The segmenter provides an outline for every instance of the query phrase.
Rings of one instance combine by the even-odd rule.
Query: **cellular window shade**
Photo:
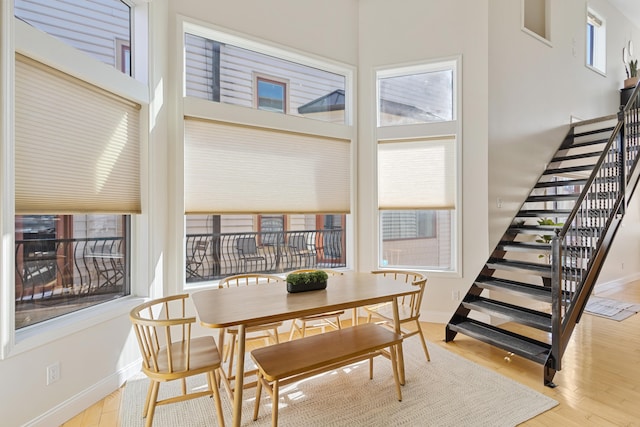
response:
[[[456,197],[455,148],[455,137],[446,138],[396,141],[380,141],[378,145],[378,202],[380,210],[421,210],[454,209]]]
[[[140,189],[139,105],[18,54],[16,60],[15,127],[15,194],[16,214],[109,213],[137,213],[141,212]]]
[[[330,138],[210,121],[186,118],[185,123],[185,210],[186,214],[205,213],[348,213],[350,205],[350,144],[348,140]]]

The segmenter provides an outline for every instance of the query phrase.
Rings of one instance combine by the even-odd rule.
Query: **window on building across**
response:
[[[257,77],[256,81],[257,91],[257,96],[256,103],[258,109],[282,113],[286,113],[287,105],[287,87],[286,83],[262,77]]]

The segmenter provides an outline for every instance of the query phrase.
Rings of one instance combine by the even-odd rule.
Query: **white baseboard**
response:
[[[127,379],[140,372],[141,362],[137,361],[116,372],[70,398],[54,407],[23,425],[25,427],[48,427],[56,425],[61,425],[78,414],[82,412],[95,403],[103,399],[123,385]]]
[[[616,279],[615,280],[603,283],[597,283],[594,288],[592,292],[593,295],[597,295],[599,293],[607,291],[615,288],[621,286],[628,284],[632,282],[640,280],[640,271],[631,275]]]

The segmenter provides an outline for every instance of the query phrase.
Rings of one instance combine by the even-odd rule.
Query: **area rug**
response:
[[[621,301],[600,297],[591,296],[588,301],[585,310],[586,313],[614,320],[621,321],[639,312],[640,312],[640,304],[638,304]]]
[[[534,390],[452,353],[434,344],[429,345],[431,361],[427,362],[417,339],[408,339],[404,344],[406,384],[402,389],[403,400],[398,402],[389,360],[377,357],[374,362],[374,379],[369,381],[368,362],[362,362],[282,387],[280,391],[279,426],[288,426],[452,426],[515,426],[555,406],[558,402]],[[153,427],[174,427],[217,426],[213,399],[206,397],[158,407],[154,417]],[[123,394],[121,408],[121,427],[143,427],[142,413],[148,382],[146,378],[138,377],[128,381]],[[252,414],[255,401],[255,389],[247,389],[244,394],[242,425],[256,427],[271,426],[271,401],[263,392],[259,419],[252,422]],[[221,395],[226,425],[231,423],[231,402],[224,391]],[[161,395],[179,394],[179,382],[174,382],[160,386]],[[196,388],[205,386],[205,377],[196,377],[189,385]]]

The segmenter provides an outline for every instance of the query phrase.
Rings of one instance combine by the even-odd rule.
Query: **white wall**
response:
[[[404,0],[391,2],[383,0],[360,1],[359,36],[360,40],[359,87],[358,201],[357,223],[358,269],[364,271],[375,269],[377,241],[374,180],[376,148],[375,125],[375,67],[400,65],[461,55],[462,59],[462,207],[463,217],[461,228],[463,238],[461,255],[463,262],[462,278],[433,274],[429,275],[422,312],[424,320],[447,322],[458,303],[451,299],[453,291],[465,292],[485,260],[488,252],[487,231],[487,187],[488,105],[488,0],[470,0],[450,2],[435,0]]]
[[[489,3],[489,176],[489,246],[494,247],[547,163],[568,131],[571,116],[589,119],[616,113],[619,107],[619,90],[625,77],[622,59],[622,48],[631,38],[637,46],[640,42],[640,30],[634,26],[616,9],[603,0],[590,1],[589,5],[605,19],[607,24],[607,67],[606,77],[585,67],[586,6],[586,0],[551,0],[551,47],[521,30],[521,1],[493,0]],[[637,243],[640,231],[632,221],[625,221],[625,231],[617,236],[612,253],[619,256],[608,256],[599,282],[617,280],[640,272],[640,249]],[[627,261],[623,271],[616,259],[622,254]],[[497,208],[497,197],[503,200],[502,208]]]

